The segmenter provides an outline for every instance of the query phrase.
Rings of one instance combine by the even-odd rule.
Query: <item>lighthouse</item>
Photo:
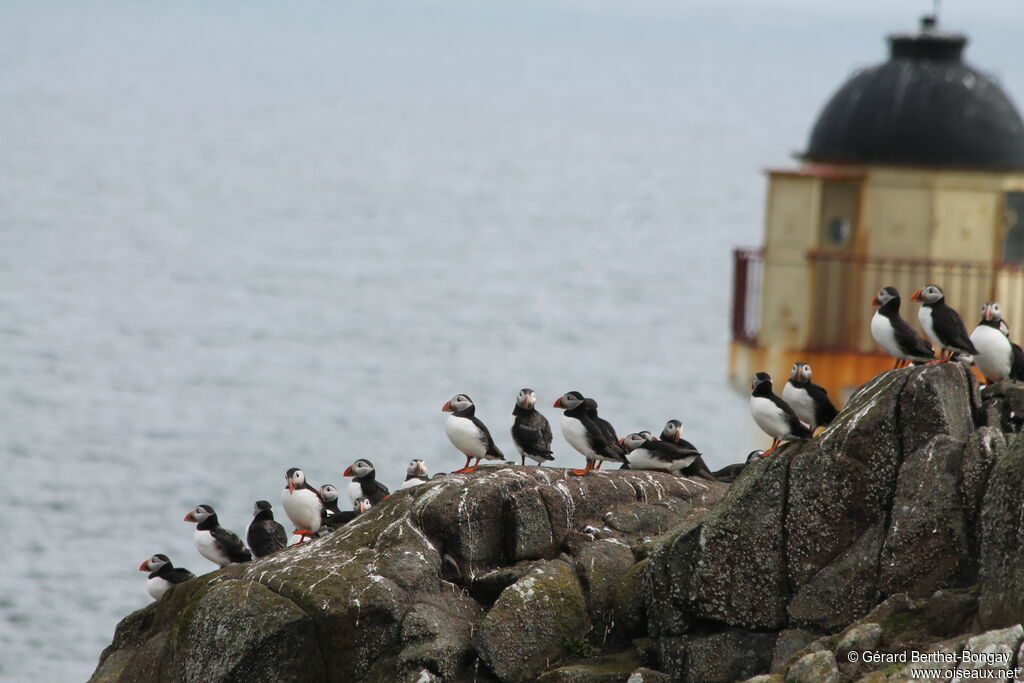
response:
[[[785,375],[794,361],[811,363],[815,380],[841,399],[873,375],[892,366],[892,359],[876,347],[869,330],[873,295],[884,286],[896,286],[902,294],[904,319],[917,328],[917,304],[909,300],[912,293],[927,283],[937,283],[970,327],[977,321],[984,301],[999,301],[1014,340],[1024,338],[1024,124],[1012,101],[996,82],[964,61],[966,35],[940,29],[932,17],[924,18],[918,31],[889,35],[889,60],[858,71],[841,86],[821,110],[804,151],[792,168],[769,169],[763,247],[735,250],[729,376],[737,390],[745,390],[754,371]]]

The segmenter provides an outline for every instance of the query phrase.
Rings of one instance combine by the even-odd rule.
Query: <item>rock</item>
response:
[[[829,651],[818,651],[804,656],[791,667],[785,678],[786,683],[839,683],[839,673],[835,656]]]
[[[772,660],[772,653],[776,639],[773,634],[756,633],[738,629],[730,630],[706,636],[688,637],[686,652],[686,667],[682,679],[690,683],[703,683],[707,681],[731,681],[743,679],[768,669]]]
[[[667,683],[671,680],[669,676],[665,674],[645,667],[641,667],[631,672],[630,676],[626,679],[626,683]]]
[[[646,604],[644,598],[644,578],[646,574],[649,560],[645,559],[631,566],[621,577],[612,592],[612,607],[616,631],[623,639],[634,638],[646,632]]]
[[[1021,513],[1021,493],[1024,489],[1024,440],[1018,437],[1009,446],[1005,455],[998,460],[993,467],[988,488],[984,496],[981,517],[982,534],[980,564],[980,582],[981,594],[979,616],[983,629],[1006,626],[1024,621],[1024,520]]]
[[[772,673],[783,671],[792,656],[805,648],[818,638],[817,634],[802,629],[785,629],[779,633],[774,649],[770,669]]]
[[[545,673],[536,679],[540,683],[622,683],[629,680],[639,665],[635,652],[627,651],[625,652],[595,657],[576,664],[560,667]],[[665,679],[647,678],[651,681]]]
[[[1011,627],[999,630],[992,630],[968,639],[958,668],[964,670],[987,671],[991,672],[1004,671],[1013,668],[1016,654],[1024,638],[1024,629],[1019,623]],[[966,675],[962,677],[954,677],[951,683],[959,683],[963,680],[973,679],[977,680],[976,676]]]
[[[567,638],[580,638],[585,634],[588,626],[585,599],[575,573],[565,562],[552,561],[534,569],[527,575],[506,589],[480,623],[473,643],[481,659],[501,681],[527,681],[545,669],[548,662],[560,656]]]
[[[635,563],[629,548],[645,541],[647,532],[701,513],[721,497],[727,486],[654,472],[618,471],[577,477],[560,468],[487,467],[468,475],[450,475],[398,493],[331,535],[243,565],[231,566],[172,588],[160,601],[127,617],[118,627],[113,643],[102,653],[93,681],[174,681],[201,680],[280,680],[377,681],[458,680],[487,675],[477,655],[509,681],[533,677],[545,668],[544,657],[561,658],[566,639],[584,637],[590,613],[612,620],[619,581]],[[629,505],[658,509],[657,517],[631,534],[604,526],[604,515],[615,508],[625,515]],[[593,600],[590,606],[575,570],[578,566]],[[576,538],[573,556],[567,555],[569,537]],[[589,525],[599,533],[582,533]]]
[[[784,683],[785,679],[784,677],[778,674],[762,674],[745,680],[743,683]]]
[[[879,624],[870,622],[856,625],[846,630],[839,640],[836,650],[836,655],[840,660],[850,652],[862,652],[866,650],[874,650],[880,641],[883,630]]]
[[[583,547],[576,557],[575,564],[587,601],[588,613],[593,632],[594,641],[604,643],[615,626],[615,612],[614,607],[617,587],[620,581],[635,563],[633,554],[629,548],[617,540],[599,540]],[[642,588],[636,597],[642,602]]]

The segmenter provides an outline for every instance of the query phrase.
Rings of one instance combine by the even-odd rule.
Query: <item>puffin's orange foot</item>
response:
[[[574,468],[570,470],[570,472],[575,475],[583,475],[587,474],[590,470],[591,469],[578,469]]]
[[[457,470],[455,470],[451,473],[464,473],[470,471],[468,467],[464,467]]]

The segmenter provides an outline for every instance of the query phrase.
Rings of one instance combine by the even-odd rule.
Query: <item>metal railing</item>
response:
[[[896,286],[902,297],[902,315],[916,330],[918,305],[909,300],[914,291],[930,282],[942,287],[948,304],[959,312],[969,331],[977,324],[982,304],[987,301],[999,301],[1013,339],[1019,343],[1024,337],[1024,266],[1018,263],[979,262],[870,256],[812,249],[806,256],[808,283],[806,351],[872,352],[879,350],[870,333],[870,321],[875,309],[871,306],[872,297],[884,286]],[[756,343],[761,324],[760,311],[764,265],[762,250],[736,249],[734,253],[732,335],[734,340]]]

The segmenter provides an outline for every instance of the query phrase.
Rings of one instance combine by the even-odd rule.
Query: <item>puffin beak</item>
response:
[[[553,407],[557,408],[561,408],[562,406],[562,397],[560,397],[554,402]]]
[[[353,476],[352,471],[351,465],[345,469],[345,470],[343,474],[344,477],[349,477]]]
[[[194,522],[195,521],[194,516],[194,511],[189,511],[184,518],[184,521],[190,522]]]
[[[913,295],[912,294],[911,300],[918,301],[922,300],[920,295],[923,289],[924,288],[919,288],[921,289],[916,290]]]
[[[287,485],[290,494],[293,494],[295,490],[294,484],[289,477]]]
[[[983,308],[982,319],[986,321],[991,320],[990,306],[986,305]]]
[[[442,408],[442,412],[452,412],[451,409],[451,401],[449,400],[443,404]]]
[[[878,306],[880,305],[877,294],[875,295],[872,300],[872,305],[874,306]]]
[[[148,560],[142,562],[139,568],[140,571],[148,571]]]
[[[417,466],[417,473],[422,476],[426,474],[425,468],[425,464],[423,463],[418,463]]]

